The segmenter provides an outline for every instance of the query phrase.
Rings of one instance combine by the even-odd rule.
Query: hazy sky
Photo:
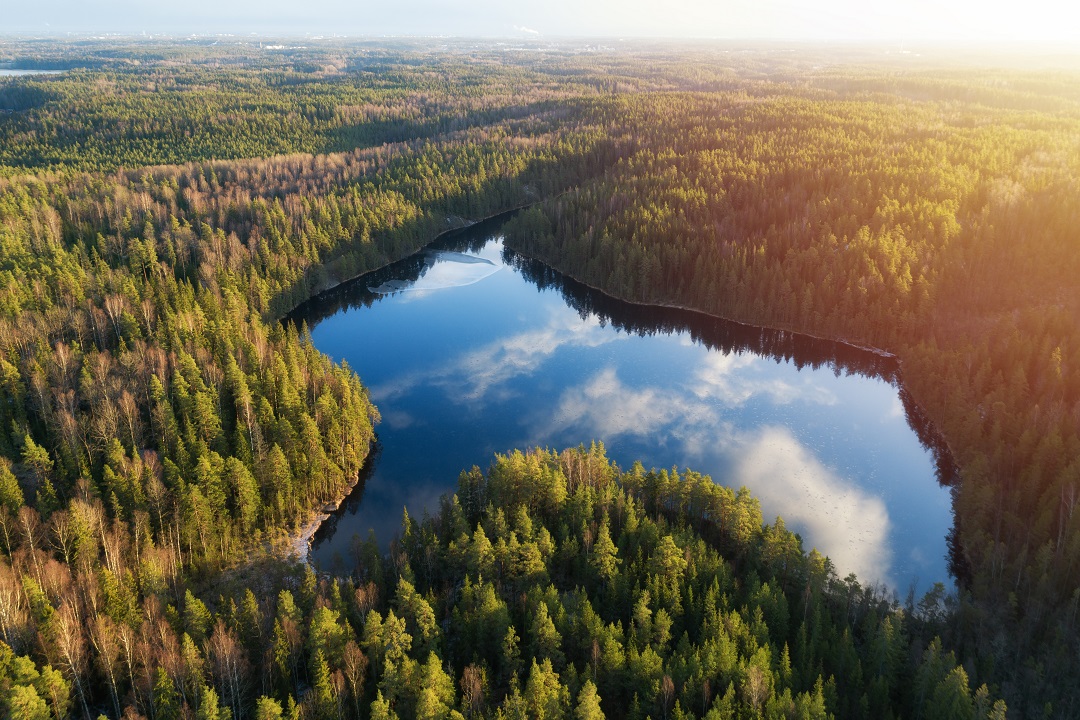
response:
[[[1069,0],[823,0],[537,0],[289,0],[189,0],[166,2],[147,0],[0,0],[0,34],[85,32],[160,33],[174,34],[217,32],[287,34],[526,36],[537,33],[545,37],[565,36],[747,38],[811,40],[940,40],[984,43],[1039,42],[1070,45],[1080,51],[1080,4]]]

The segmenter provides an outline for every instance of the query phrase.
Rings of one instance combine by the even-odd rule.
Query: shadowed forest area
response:
[[[5,40],[0,63],[65,73],[0,78],[0,710],[14,718],[538,717],[617,718],[1004,718],[1073,717],[1080,712],[1080,284],[1080,72],[836,49],[645,45],[614,51],[576,45],[477,45],[455,41],[330,44],[269,50],[247,43]],[[380,417],[356,373],[321,354],[285,314],[321,291],[410,254],[446,230],[526,204],[506,228],[508,245],[610,295],[638,302],[680,305],[740,321],[873,346],[898,356],[906,391],[946,441],[961,471],[954,492],[953,568],[958,588],[904,601],[837,573],[778,520],[767,524],[750,493],[692,472],[616,467],[588,437],[578,449],[514,451],[464,473],[436,517],[406,518],[387,554],[371,539],[349,577],[320,577],[284,555],[287,538],[358,479]]]

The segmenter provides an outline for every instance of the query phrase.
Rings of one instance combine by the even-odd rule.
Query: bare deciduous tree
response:
[[[207,643],[207,652],[210,665],[218,691],[223,701],[232,708],[233,716],[237,720],[243,720],[245,708],[245,699],[250,678],[250,666],[243,647],[236,637],[219,618]]]

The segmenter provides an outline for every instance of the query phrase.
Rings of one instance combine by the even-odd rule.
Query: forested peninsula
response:
[[[0,711],[11,718],[561,718],[1002,718],[1073,717],[1080,711],[1080,516],[1074,512],[1080,483],[1080,254],[1080,73],[979,60],[807,48],[492,46],[450,42],[328,43],[264,49],[256,43],[4,40],[0,63],[64,72],[0,79]],[[507,244],[617,298],[691,307],[724,317],[873,346],[899,357],[906,386],[958,461],[952,558],[957,591],[906,599],[844,577],[778,520],[767,522],[751,494],[695,472],[616,467],[590,438],[567,450],[520,449],[467,468],[434,517],[408,517],[386,553],[370,539],[349,576],[319,576],[282,550],[289,535],[358,479],[380,416],[355,372],[325,357],[285,314],[317,293],[413,252],[450,227],[531,203],[507,225]]]

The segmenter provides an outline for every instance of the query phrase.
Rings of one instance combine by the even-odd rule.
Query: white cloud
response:
[[[379,384],[370,388],[372,398],[378,402],[399,397],[420,385],[429,384],[442,389],[454,400],[473,401],[484,399],[490,392],[500,390],[509,380],[533,373],[564,346],[585,347],[597,347],[627,337],[603,329],[594,315],[583,321],[573,312],[565,308],[552,308],[546,324],[538,328],[495,340],[474,350],[469,351],[443,365],[421,372],[412,373],[388,383]]]
[[[391,281],[374,288],[368,288],[373,292],[381,294],[404,293],[403,302],[420,299],[429,295],[434,291],[474,284],[501,270],[503,266],[486,259],[458,253],[440,253],[432,254],[428,261],[428,267],[416,281],[409,283]]]
[[[890,521],[884,502],[846,481],[822,463],[784,427],[765,427],[756,436],[746,437],[735,467],[733,484],[747,486],[761,501],[767,517],[777,515],[783,517],[788,528],[800,528],[807,549],[814,546],[830,557],[841,577],[852,571],[864,582],[891,582],[892,553],[888,541]]]
[[[564,388],[553,403],[530,403],[526,434],[516,445],[559,443],[568,437],[597,439],[613,445],[621,437],[644,441],[661,456],[677,457],[691,467],[729,469],[719,480],[734,486],[745,485],[761,500],[766,519],[781,515],[791,528],[802,533],[807,548],[815,547],[830,557],[841,576],[853,571],[864,581],[889,582],[893,557],[888,543],[890,520],[884,502],[824,464],[786,428],[769,426],[740,429],[734,425],[747,403],[756,399],[779,407],[799,402],[814,406],[837,404],[836,394],[808,373],[781,380],[765,360],[751,354],[703,352],[693,368],[654,383],[623,382],[615,365],[604,366],[578,385]],[[422,386],[439,388],[454,403],[503,400],[513,393],[511,381],[535,373],[565,348],[595,348],[629,337],[601,326],[595,315],[584,319],[564,306],[550,307],[545,322],[533,328],[501,338],[371,390],[374,401],[385,404],[385,420],[393,427],[406,427],[417,419],[392,410],[389,401]],[[464,264],[464,271],[491,266],[472,262]],[[903,412],[898,400],[887,413]]]
[[[755,396],[766,396],[775,404],[788,404],[801,400],[820,405],[835,405],[838,401],[834,393],[805,379],[803,384],[794,385],[769,373],[762,375],[754,371],[766,360],[748,353],[729,353],[709,352],[704,358],[695,375],[695,383],[690,389],[698,398],[716,400],[730,407],[740,406]]]
[[[682,398],[652,387],[636,390],[623,385],[618,378],[614,368],[610,367],[602,370],[583,385],[565,390],[562,395],[547,429],[540,431],[540,437],[549,437],[570,427],[582,427],[597,438],[613,438],[620,435],[651,436],[670,433],[671,426],[695,423],[694,415],[712,425],[716,417],[704,407],[687,405]]]
[[[885,422],[907,417],[903,404],[897,394],[893,398],[889,408],[883,420]]]
[[[797,440],[787,428],[770,426],[742,431],[724,418],[722,408],[708,398],[678,389],[634,388],[623,385],[613,367],[602,370],[583,384],[564,390],[553,414],[531,437],[553,442],[560,434],[601,439],[611,444],[621,437],[647,438],[654,447],[677,445],[676,455],[693,467],[732,467],[731,475],[716,480],[734,486],[746,485],[761,501],[766,520],[781,515],[790,529],[801,532],[807,549],[814,547],[830,557],[841,576],[854,571],[863,582],[891,582],[892,555],[889,545],[890,520],[885,504],[819,461],[812,451]],[[737,360],[734,364],[746,367],[751,363]]]
[[[409,427],[416,423],[416,419],[411,414],[401,411],[390,410],[382,413],[382,420],[395,429],[404,429]]]

